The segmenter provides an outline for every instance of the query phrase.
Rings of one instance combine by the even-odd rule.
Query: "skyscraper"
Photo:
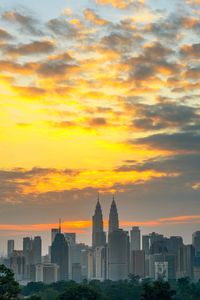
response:
[[[51,244],[52,244],[54,240],[57,233],[59,233],[59,228],[52,228],[51,231]]]
[[[58,280],[68,280],[69,262],[69,253],[68,244],[63,234],[59,232],[60,233],[57,233],[51,247],[51,263],[57,264],[59,267],[58,276]]]
[[[111,233],[115,230],[119,229],[118,211],[117,210],[116,204],[114,199],[114,195],[113,198],[113,200],[111,206],[109,216],[109,233]]]
[[[132,227],[132,230],[130,232],[130,250],[133,251],[139,250],[141,249],[140,244],[141,243],[140,240],[140,231],[139,227]]]
[[[131,252],[131,261],[130,270],[131,274],[136,275],[134,276],[139,276],[140,278],[144,278],[145,276],[145,254],[144,250],[134,250],[132,251]]]
[[[104,231],[103,230],[103,217],[101,207],[98,199],[95,210],[95,213],[92,219],[93,226],[92,231],[92,247],[95,248],[100,246],[104,246],[106,242],[106,235]]]
[[[14,250],[14,240],[8,240],[7,243],[7,254],[8,258],[11,257],[12,254]]]
[[[200,256],[200,231],[197,231],[193,233],[192,238],[192,242],[194,249],[195,247],[195,252],[196,256]]]
[[[41,263],[42,253],[42,241],[40,236],[36,236],[33,241],[33,264],[36,264],[34,265]]]
[[[194,273],[194,266],[195,250],[193,246],[194,245],[183,245],[178,249],[177,266],[177,278],[189,277],[189,278],[193,279]]]
[[[127,278],[129,273],[130,251],[129,237],[128,232],[121,229],[117,229],[109,233],[108,240],[108,279],[115,281],[128,279]]]

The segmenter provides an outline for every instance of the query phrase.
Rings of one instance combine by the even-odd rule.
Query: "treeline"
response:
[[[62,281],[48,285],[40,282],[38,283],[32,282],[27,284],[27,286],[22,287],[15,281],[13,272],[2,265],[0,265],[0,300],[20,300],[24,299],[31,300],[200,300],[200,282],[196,283],[191,282],[188,278],[178,279],[180,280],[172,282],[158,281],[152,281],[148,279],[140,280],[138,277],[132,276],[127,280],[123,281],[114,282],[107,280],[103,282],[95,280],[89,282],[85,281],[80,284],[70,281],[66,282]]]
[[[22,289],[22,296],[31,297],[30,300],[106,300],[200,300],[200,282],[196,283],[193,283],[187,278],[180,279],[171,283],[162,281],[152,281],[148,279],[142,281],[137,277],[131,276],[129,280],[114,282],[107,280],[103,282],[94,280],[89,282],[86,281],[80,284],[78,284],[72,281],[66,282],[59,282],[48,285],[41,283],[30,283]]]

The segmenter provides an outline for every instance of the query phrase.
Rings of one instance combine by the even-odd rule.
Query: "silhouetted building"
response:
[[[54,240],[57,233],[59,233],[59,228],[52,228],[51,231],[51,244],[52,244]]]
[[[57,264],[53,264],[47,263],[49,264],[45,263],[47,264],[40,264],[36,265],[36,273],[35,278],[36,276],[36,282],[42,282],[46,284],[50,284],[58,281],[59,266]]]
[[[194,268],[195,254],[195,250],[193,246],[191,245],[183,245],[178,249],[177,266],[177,278],[189,277],[189,278],[193,279],[194,273]]]
[[[106,235],[104,231],[103,230],[103,219],[101,207],[98,199],[95,210],[95,213],[92,219],[92,225],[93,223],[92,232],[92,247],[95,248],[99,246],[104,246],[106,243]]]
[[[129,237],[128,232],[121,230],[123,229],[118,229],[109,233],[108,240],[108,279],[115,281],[127,279],[129,273],[130,251]]]
[[[149,235],[143,235],[142,238],[142,250],[144,250],[145,254],[148,255],[149,254],[150,246],[150,239]]]
[[[14,240],[8,240],[7,243],[7,257],[10,258],[14,250]]]
[[[161,280],[168,281],[168,262],[164,261],[160,262],[155,262],[155,274],[154,276],[155,280]]]
[[[76,233],[64,233],[64,236],[68,243],[68,245],[72,245],[76,244]]]
[[[131,250],[130,267],[130,273],[136,276],[140,276],[138,277],[143,278],[145,277],[145,252],[142,250],[133,250],[132,252]]]
[[[130,249],[131,251],[136,250],[140,250],[141,248],[140,244],[141,244],[140,230],[139,227],[132,227],[132,230],[130,232]]]
[[[192,236],[192,244],[195,250],[195,254],[196,256],[200,256],[200,231],[197,231],[193,233]]]
[[[69,253],[68,244],[63,234],[59,232],[60,233],[57,233],[51,247],[51,263],[57,264],[59,266],[58,279],[59,280],[68,280],[69,276]]]
[[[116,205],[114,198],[114,197],[113,195],[113,200],[111,206],[109,216],[109,233],[110,233],[118,229],[119,229],[119,224],[118,213]]]
[[[95,277],[97,280],[104,281],[106,279],[107,269],[107,250],[106,246],[99,246],[101,247],[96,247],[94,255],[95,255]]]
[[[14,250],[11,255],[10,258],[10,267],[14,273],[16,281],[22,281],[24,279],[25,271],[25,258],[23,252],[23,251],[18,250]]]
[[[33,264],[36,265],[36,264],[40,264],[42,259],[42,241],[40,236],[36,236],[33,241],[33,250],[32,248],[33,254]]]
[[[72,266],[72,280],[78,283],[80,283],[82,281],[81,270],[81,264],[79,263],[73,263]]]

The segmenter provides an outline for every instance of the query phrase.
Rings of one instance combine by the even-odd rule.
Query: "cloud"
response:
[[[135,111],[135,117],[133,120],[133,126],[141,130],[149,131],[153,130],[157,130],[169,128],[180,128],[192,122],[196,122],[199,117],[196,113],[196,109],[190,106],[183,105],[179,105],[173,102],[167,102],[153,105],[141,105],[143,104],[134,105]]]
[[[130,7],[132,5],[144,5],[144,0],[96,0],[96,3],[102,5],[111,5],[115,8],[120,9],[126,9]]]
[[[24,44],[13,46],[15,45],[7,45],[4,47],[4,51],[6,54],[15,56],[22,55],[30,55],[47,54],[52,52],[56,49],[55,44],[51,41],[48,40],[44,41],[35,41],[28,44]]]
[[[93,118],[89,120],[87,121],[89,121],[89,125],[92,127],[95,126],[93,127],[100,126],[105,126],[107,123],[106,119],[102,117],[95,117],[97,118]]]
[[[63,18],[56,18],[48,21],[46,25],[47,27],[54,35],[59,36],[64,36],[70,38],[76,38],[78,34],[78,32],[75,26],[72,25],[67,21]]]
[[[175,133],[169,134],[164,134],[164,133],[152,135],[142,138],[137,139],[130,142],[130,143],[135,144],[146,145],[149,147],[159,149],[175,151],[200,151],[200,135],[196,133],[183,132],[179,132]]]
[[[1,28],[0,29],[0,39],[3,40],[9,40],[13,38],[12,35],[5,30]]]
[[[22,13],[15,11],[7,11],[2,14],[2,19],[12,24],[16,23],[17,24],[19,25],[22,31],[22,32],[34,35],[42,35],[43,33],[41,29],[38,29],[38,20],[37,20],[31,16],[26,14],[27,13]]]
[[[198,59],[200,56],[200,43],[195,43],[197,44],[187,45],[187,44],[182,46],[180,50],[181,55],[182,55],[189,58],[194,58]]]
[[[85,9],[84,11],[84,15],[85,19],[95,25],[100,26],[104,26],[110,23],[106,20],[100,17],[91,9]]]

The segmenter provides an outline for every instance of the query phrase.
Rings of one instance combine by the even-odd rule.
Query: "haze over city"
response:
[[[6,240],[15,239],[17,248],[22,248],[22,237],[41,235],[43,239],[43,254],[47,253],[47,248],[50,243],[50,230],[57,226],[59,217],[62,221],[63,232],[77,232],[78,240],[91,245],[92,218],[99,193],[105,226],[108,222],[108,214],[114,193],[120,219],[120,226],[127,230],[138,225],[144,235],[153,231],[167,235],[182,235],[185,243],[191,243],[192,233],[200,229],[200,211],[199,207],[200,191],[200,115],[200,67],[199,63],[200,45],[199,39],[200,29],[200,0],[194,0],[111,0],[41,0],[1,0],[0,7],[0,204],[0,254],[6,253]]]

